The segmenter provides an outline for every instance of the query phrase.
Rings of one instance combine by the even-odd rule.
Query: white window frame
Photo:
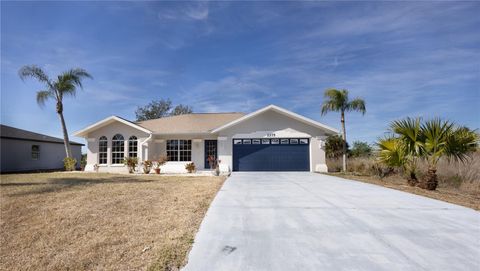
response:
[[[192,160],[192,140],[186,139],[168,139],[170,140],[166,140],[166,146],[167,156],[169,160],[169,162],[191,162]],[[176,160],[170,160],[170,156],[168,156],[168,152],[176,152]],[[168,148],[169,142],[173,142],[171,141],[176,141],[175,146],[177,147],[174,149],[170,149]],[[189,154],[189,160],[181,160],[182,157],[185,156],[185,153]],[[187,146],[187,149],[182,149],[182,147],[184,147]],[[189,145],[189,150],[188,148]]]
[[[106,136],[102,136],[99,138],[98,149],[98,161],[99,165],[106,165],[108,162],[108,139]],[[105,152],[101,151],[101,143],[105,142]],[[101,154],[105,154],[105,163],[101,163]]]
[[[120,134],[115,134],[112,138],[111,157],[111,164],[114,165],[121,165],[123,164],[123,160],[125,156],[125,138]],[[115,142],[119,142],[120,144],[121,150],[116,150]],[[114,139],[118,136],[122,137],[120,138],[122,139]],[[118,158],[118,154],[121,154],[120,158]]]
[[[130,136],[128,140],[128,157],[138,157],[138,139],[137,137],[133,135],[134,136]],[[131,149],[133,148],[134,150]]]

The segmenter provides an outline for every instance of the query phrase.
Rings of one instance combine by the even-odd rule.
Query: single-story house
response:
[[[56,170],[64,168],[63,160],[66,156],[65,148],[63,139],[16,128],[4,125],[0,125],[0,150],[1,154],[0,158],[1,170],[2,173],[11,172],[35,171],[50,170]],[[73,156],[77,161],[77,166],[79,166],[82,154],[81,149],[84,144],[74,142],[70,142]]]
[[[87,142],[87,163],[86,170],[93,170],[97,164],[99,172],[127,172],[122,162],[125,157],[137,157],[141,161],[158,159],[161,155],[166,155],[169,161],[161,167],[161,172],[185,172],[185,165],[191,162],[195,164],[197,169],[209,169],[208,156],[215,157],[220,161],[219,166],[221,172],[240,171],[311,171],[326,172],[327,168],[325,160],[324,141],[328,135],[338,134],[337,130],[313,120],[274,105],[270,105],[250,114],[238,113],[197,113],[174,116],[144,121],[132,122],[116,116],[112,116],[91,125],[75,133],[76,136],[85,138]]]

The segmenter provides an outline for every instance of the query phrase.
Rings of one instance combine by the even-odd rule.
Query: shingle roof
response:
[[[144,121],[136,122],[136,124],[149,130],[155,133],[173,134],[176,133],[207,133],[214,129],[224,125],[245,115],[246,114],[236,112],[234,113],[196,113],[174,116]]]
[[[25,130],[16,128],[9,126],[4,125],[0,125],[0,137],[2,138],[6,138],[24,140],[38,141],[42,142],[59,143],[64,144],[63,139],[58,138]],[[85,145],[77,142],[70,141],[70,144],[75,145],[80,145],[82,146]]]

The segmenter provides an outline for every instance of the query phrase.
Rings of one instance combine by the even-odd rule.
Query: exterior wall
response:
[[[136,136],[138,141],[138,153],[139,161],[145,160],[145,155],[151,157],[147,147],[141,146],[141,143],[148,139],[149,134],[119,122],[116,122],[100,128],[88,134],[87,139],[87,165],[85,169],[87,171],[93,171],[96,163],[99,167],[99,172],[125,173],[128,172],[127,167],[122,164],[116,164],[118,165],[111,164],[111,159],[112,137],[116,134],[121,134],[125,139],[124,157],[128,157],[128,139],[132,136]],[[107,165],[100,165],[98,164],[98,160],[99,138],[102,136],[106,136],[108,140],[107,149]]]
[[[21,171],[42,170],[63,169],[63,159],[66,157],[64,143],[56,143],[32,141],[12,139],[3,138],[0,139],[1,163],[1,172],[14,172]],[[71,145],[72,153],[77,162],[78,167],[81,159],[81,146],[77,145]],[[32,145],[39,145],[40,149],[39,159],[37,160],[32,159],[32,155],[31,151]]]
[[[327,170],[325,159],[325,152],[323,148],[323,141],[326,137],[324,131],[306,124],[274,111],[267,111],[261,114],[227,129],[219,132],[219,150],[220,168],[222,172],[231,171],[232,169],[233,155],[232,138],[258,138],[267,137],[271,138],[302,137],[306,137],[310,138],[310,164],[311,171],[319,171],[323,172]]]
[[[205,144],[204,140],[208,139],[212,139],[216,140],[217,138],[213,136],[207,135],[165,135],[161,136],[156,136],[152,143],[151,142],[153,156],[152,159],[160,157],[162,155],[166,155],[166,140],[183,139],[188,140],[192,140],[192,161],[196,166],[196,170],[204,170],[205,168],[204,158],[205,152]],[[185,165],[191,162],[189,161],[182,162],[176,161],[168,161],[165,165],[161,166],[161,172],[168,173],[186,173]]]

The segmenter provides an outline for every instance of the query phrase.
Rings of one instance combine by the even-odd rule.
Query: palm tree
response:
[[[379,140],[376,145],[379,147],[379,160],[389,166],[402,168],[407,175],[408,183],[412,186],[418,185],[418,180],[416,175],[417,169],[417,160],[422,154],[422,145],[420,139],[421,131],[420,127],[421,118],[414,119],[408,118],[406,119],[392,122],[390,126],[391,135]]]
[[[72,154],[68,135],[63,113],[63,96],[75,96],[77,87],[83,88],[82,81],[83,78],[93,78],[86,70],[78,68],[68,70],[57,76],[56,80],[51,80],[42,69],[34,65],[22,67],[19,71],[19,75],[22,80],[25,80],[28,76],[36,79],[40,82],[44,84],[46,89],[37,91],[36,99],[39,106],[43,107],[46,101],[53,98],[56,102],[56,111],[60,119],[63,133],[65,149],[67,158],[72,158]]]
[[[391,135],[377,142],[380,151],[379,156],[380,161],[390,166],[401,167],[408,173],[408,180],[409,184],[414,185],[418,184],[422,189],[435,190],[438,184],[436,172],[438,161],[443,157],[460,161],[465,162],[471,153],[476,150],[478,142],[478,135],[466,127],[458,127],[454,123],[436,118],[422,123],[420,118],[412,119],[407,117],[406,119],[392,122],[390,126]],[[418,183],[416,176],[417,163],[418,159],[424,159],[428,165],[428,170],[425,179]]]
[[[457,127],[454,123],[437,118],[425,122],[421,127],[422,141],[422,156],[427,161],[428,169],[425,181],[420,184],[421,187],[430,190],[435,190],[438,184],[436,172],[437,170],[437,164],[441,157],[446,157],[458,161],[464,162],[468,159],[469,155],[476,150],[478,142],[478,134],[466,127]]]
[[[325,100],[322,105],[321,114],[324,115],[329,112],[333,111],[341,113],[342,135],[343,141],[343,171],[346,172],[346,154],[347,150],[346,143],[345,114],[345,112],[355,111],[360,112],[365,115],[366,111],[365,102],[363,99],[357,98],[350,101],[348,96],[349,92],[345,89],[341,90],[333,89],[327,89],[324,94]]]

